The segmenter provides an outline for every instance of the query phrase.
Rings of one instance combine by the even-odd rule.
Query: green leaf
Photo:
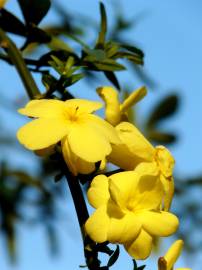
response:
[[[45,86],[47,91],[51,88],[51,86],[55,85],[57,82],[57,81],[52,75],[48,74],[43,74],[42,77],[42,82],[44,86]]]
[[[16,17],[11,13],[4,9],[1,9],[0,12],[0,26],[4,31],[8,32],[22,36],[26,36],[26,28],[24,24]]]
[[[161,144],[168,144],[175,143],[177,140],[177,136],[175,134],[166,132],[163,132],[155,130],[150,130],[152,131],[149,131],[147,135],[148,139],[149,139],[156,142],[156,143]]]
[[[179,106],[179,97],[175,94],[164,97],[154,109],[149,118],[147,122],[147,125],[151,127],[151,126],[155,126],[158,122],[173,115],[177,110]]]
[[[110,71],[105,71],[104,73],[108,80],[119,90],[121,90],[118,80],[114,72]]]
[[[133,265],[133,270],[143,270],[146,266],[147,265],[143,265],[138,267],[137,264],[136,260],[134,259],[133,258],[133,263],[134,267]]]
[[[120,44],[120,48],[121,47],[133,53],[138,55],[143,58],[144,56],[144,55],[143,51],[136,47],[131,45],[125,44]]]
[[[67,87],[75,83],[81,79],[84,78],[84,74],[80,73],[81,74],[75,74],[68,78],[67,77],[67,81],[64,83],[64,87]]]
[[[114,266],[114,264],[117,260],[119,256],[120,250],[118,244],[116,248],[116,249],[110,258],[107,264],[107,267],[111,267],[113,264]]]
[[[58,38],[54,36],[52,36],[51,40],[52,41],[48,43],[47,46],[52,50],[56,50],[60,49],[61,50],[65,50],[71,53],[73,52],[72,48],[65,42]]]
[[[133,261],[133,266],[134,264],[133,270],[137,270],[137,263],[135,259],[131,260]]]
[[[143,65],[144,61],[143,63],[143,58],[138,55],[127,52],[121,51],[117,52],[113,57],[115,59],[121,58],[125,58],[129,60],[130,61],[134,62],[136,64]]]
[[[100,3],[100,9],[101,21],[100,30],[97,42],[96,41],[96,46],[94,47],[99,48],[103,48],[104,46],[106,33],[107,31],[107,18],[105,8],[103,3]]]
[[[18,2],[22,11],[23,15],[27,25],[32,24],[38,25],[43,18],[47,13],[50,7],[51,3],[51,1],[49,0],[18,0]]]
[[[146,266],[147,265],[143,265],[139,267],[138,266],[137,270],[143,270]]]

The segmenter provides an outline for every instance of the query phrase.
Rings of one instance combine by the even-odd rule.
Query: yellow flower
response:
[[[172,174],[173,168],[175,163],[173,158],[169,151],[163,146],[153,147],[145,137],[141,133],[135,126],[127,122],[123,122],[116,126],[116,129],[123,144],[114,145],[111,153],[108,158],[109,161],[123,169],[128,170],[136,170],[143,173],[147,170],[150,170],[151,166],[155,168],[154,173],[159,176],[163,184],[165,192],[164,205],[164,209],[167,210],[171,207],[170,206],[174,192],[174,182]]]
[[[4,7],[4,6],[7,1],[8,0],[0,0],[0,9]]]
[[[183,246],[183,242],[182,240],[179,240],[175,241],[164,256],[159,258],[158,263],[158,270],[173,270],[174,265],[181,253]],[[189,268],[178,268],[174,270],[192,270]]]
[[[90,203],[96,210],[88,220],[85,225],[86,231],[90,238],[96,242],[101,243],[106,241],[123,244],[128,253],[135,259],[144,259],[149,256],[152,248],[152,244],[153,236],[168,236],[174,233],[178,227],[178,220],[176,216],[168,212],[159,210],[163,194],[163,190],[162,185],[158,178],[148,174],[146,175],[142,175],[133,171],[116,173],[108,178],[103,175],[96,176],[93,180],[87,194]]]
[[[51,146],[61,141],[62,145],[62,151],[66,162],[73,174],[82,173],[88,173],[94,169],[94,163],[103,160],[112,150],[111,144],[115,144],[120,142],[115,130],[109,123],[92,113],[102,107],[102,103],[79,99],[73,99],[65,101],[53,100],[35,100],[31,101],[23,108],[19,110],[20,113],[31,117],[37,118],[19,129],[17,136],[18,140],[27,148],[31,150],[40,150]]]
[[[105,119],[111,124],[115,126],[124,120],[127,120],[127,112],[131,106],[132,106],[138,102],[145,96],[147,92],[145,87],[142,87],[136,90],[130,94],[128,98],[124,100],[123,104],[120,103],[118,93],[114,88],[109,86],[104,86],[106,87],[101,87],[97,89],[97,92],[102,99],[104,100],[105,104]]]

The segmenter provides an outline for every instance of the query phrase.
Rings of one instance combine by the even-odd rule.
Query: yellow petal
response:
[[[80,112],[91,113],[103,107],[102,103],[100,102],[93,101],[82,99],[70,99],[65,101],[65,105],[67,108],[71,108],[75,109],[78,108]]]
[[[102,99],[104,100],[105,104],[105,119],[111,124],[115,126],[116,125],[120,122],[121,117],[120,104],[118,96],[118,92],[113,88],[108,86],[104,87],[101,87],[97,89],[97,92]]]
[[[65,108],[65,104],[63,101],[50,99],[42,99],[40,100],[33,100],[27,103],[27,105],[23,108],[18,110],[18,112],[24,115],[32,117],[52,118],[55,118],[63,116],[63,113]]]
[[[129,95],[127,99],[126,98],[122,104],[121,104],[120,108],[122,113],[127,111],[131,107],[135,104],[137,103],[144,98],[144,97],[147,93],[146,87],[143,86],[138,89],[134,91]]]
[[[148,232],[150,235],[159,236],[168,236],[174,233],[175,233],[178,228],[179,224],[178,218],[174,215],[168,212],[161,211],[157,212],[153,211],[140,211],[140,212],[136,214],[138,215],[139,219],[143,226],[144,230]]]
[[[141,225],[138,220],[133,213],[127,213],[127,214],[120,218],[110,218],[110,222],[108,231],[108,235],[107,238],[109,242],[114,243],[124,243],[130,241],[130,242],[135,240],[140,231],[141,227]]]
[[[101,118],[95,115],[89,115],[86,121],[94,128],[97,130],[107,138],[111,143],[116,144],[120,144],[121,142],[121,140],[120,140],[117,132],[115,128],[110,124]]]
[[[62,150],[63,156],[67,165],[69,169],[75,176],[79,174],[79,173],[84,174],[88,174],[94,171],[95,169],[95,164],[93,163],[87,162],[76,156],[70,149],[67,137],[65,137],[62,141]]]
[[[158,164],[160,168],[160,169],[165,177],[168,178],[172,176],[173,168],[175,163],[174,159],[169,151],[163,146],[158,146],[154,149],[156,150],[156,155]]]
[[[174,270],[193,270],[190,268],[177,268]]]
[[[113,151],[115,151],[115,153],[112,152],[109,157],[110,162],[111,162],[124,169],[133,169],[141,162],[146,161],[148,162],[153,161],[154,155],[155,152],[153,147],[135,126],[127,122],[123,122],[116,126],[116,127],[120,140],[121,138],[122,144],[113,147]]]
[[[128,202],[132,199],[133,201],[136,195],[136,190],[139,180],[139,176],[133,171],[128,171],[126,172],[122,172],[114,174],[109,177],[109,187],[110,195],[115,204],[123,208],[127,208]]]
[[[142,229],[136,240],[131,243],[128,243],[124,245],[125,248],[130,255],[134,258],[138,260],[143,260],[147,258],[150,254],[152,249],[152,237],[146,232]]]
[[[141,209],[154,210],[159,210],[160,205],[162,204],[162,200],[164,192],[162,185],[158,177],[159,176],[146,174],[144,175],[140,175],[140,178],[136,189],[136,193],[134,198],[132,202],[131,203],[131,209],[134,209],[134,211],[141,210]]]
[[[171,246],[167,252],[164,256],[164,258],[167,263],[167,269],[170,270],[171,270],[177,260],[180,255],[183,248],[183,242],[182,240],[178,240],[174,242]]]
[[[45,148],[57,143],[59,141],[65,136],[68,132],[69,127],[67,126],[65,121],[60,119],[45,119],[41,118],[43,119],[37,119],[31,122],[30,122],[19,129],[17,133],[17,137],[21,144],[22,144],[27,148],[31,150],[36,150]]]
[[[162,175],[161,174],[160,179],[163,185],[165,193],[164,198],[164,210],[167,211],[170,209],[174,193],[174,180],[172,176],[169,180],[167,179]]]
[[[109,224],[109,218],[107,214],[107,212],[106,205],[99,208],[90,216],[85,225],[85,229],[90,238],[96,242],[101,243],[107,241],[107,235]]]
[[[70,147],[72,152],[82,159],[89,162],[96,162],[101,160],[105,158],[111,151],[111,146],[109,142],[104,135],[97,130],[87,125],[77,125],[68,136],[68,139]]]
[[[107,204],[107,202],[109,199],[108,182],[108,178],[104,175],[99,175],[95,177],[92,182],[89,189],[88,190],[87,195],[89,203],[95,208],[97,208],[103,205]]]

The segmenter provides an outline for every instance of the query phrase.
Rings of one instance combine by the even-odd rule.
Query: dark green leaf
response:
[[[85,76],[85,75],[81,73],[79,74],[75,74],[68,78],[67,79],[64,84],[64,87],[67,87],[75,83],[81,79]]]
[[[117,260],[119,256],[120,250],[118,244],[116,248],[116,249],[110,258],[108,262],[107,267],[111,267]]]
[[[50,88],[54,83],[54,86],[57,82],[57,81],[52,75],[48,74],[43,74],[42,78],[42,82],[43,84],[46,88],[46,90],[49,90]]]
[[[138,266],[137,270],[143,270],[146,266],[147,265],[143,265],[139,267]]]
[[[95,61],[91,64],[96,67],[96,70],[109,71],[116,71],[125,70],[125,67],[122,65],[111,59],[107,59],[101,62]]]
[[[177,136],[175,134],[171,133],[164,132],[153,130],[152,130],[148,132],[148,138],[153,141],[160,144],[168,144],[175,143],[177,139]]]
[[[125,58],[129,60],[130,61],[134,62],[134,63],[139,65],[143,65],[143,58],[138,55],[127,52],[120,51],[118,52],[112,57],[116,59],[121,58]]]
[[[100,10],[101,20],[100,31],[96,45],[96,48],[103,48],[104,46],[106,33],[107,31],[107,18],[105,8],[103,3],[100,3]]]
[[[121,90],[120,87],[118,80],[114,72],[106,71],[104,73],[108,80],[119,90]]]
[[[125,49],[133,53],[138,55],[143,58],[144,56],[144,55],[143,51],[138,48],[134,46],[125,44],[121,44],[120,46]]]
[[[135,259],[132,260],[133,262],[134,267],[133,270],[137,270],[137,264]]]
[[[154,109],[150,117],[147,122],[147,125],[151,127],[151,126],[155,126],[158,122],[173,115],[177,110],[179,106],[179,99],[177,95],[175,94],[174,94],[166,97],[162,100],[160,102]]]
[[[18,0],[18,2],[22,11],[22,12],[27,25],[32,24],[38,25],[43,18],[47,13],[50,7],[51,3],[51,1],[49,0]]]
[[[16,17],[11,13],[4,9],[1,9],[0,12],[0,26],[4,31],[16,34],[22,36],[26,36],[26,28],[24,24]]]

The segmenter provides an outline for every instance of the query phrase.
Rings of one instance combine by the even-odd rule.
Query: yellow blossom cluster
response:
[[[100,168],[104,169],[105,165],[109,162],[121,168],[123,172],[113,174],[108,177],[101,173],[93,178],[87,194],[89,203],[96,209],[86,222],[85,229],[90,238],[99,244],[108,241],[112,243],[122,244],[130,255],[136,259],[145,259],[150,255],[155,237],[164,237],[169,236],[176,232],[179,224],[178,218],[173,214],[169,212],[174,192],[174,185],[173,174],[174,160],[170,152],[163,146],[153,146],[133,124],[128,122],[128,109],[142,99],[146,94],[146,88],[142,87],[133,92],[130,96],[121,103],[117,91],[111,87],[98,87],[97,92],[104,102],[105,106],[105,120],[93,113],[104,105],[100,102],[78,99],[73,99],[65,101],[55,100],[32,100],[23,108],[19,110],[20,113],[29,117],[36,118],[20,128],[17,134],[18,139],[26,148],[42,153],[54,148],[56,144],[60,144],[66,164],[73,175],[92,173],[95,169],[95,163],[100,162]],[[176,259],[180,252],[182,244],[180,239],[176,247],[170,249],[167,256],[159,258],[159,270],[171,270]]]

